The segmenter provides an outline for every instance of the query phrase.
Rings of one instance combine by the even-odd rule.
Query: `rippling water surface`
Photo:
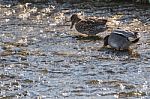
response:
[[[104,4],[95,4],[95,7],[89,5],[79,4],[70,5],[66,4],[61,5],[53,2],[45,4],[34,4],[28,3],[24,4],[6,3],[1,1],[0,8],[0,98],[5,99],[14,99],[18,98],[29,99],[53,99],[57,98],[64,99],[62,98],[71,99],[114,99],[119,98],[142,99],[150,99],[150,25],[150,7],[141,7],[137,5],[129,4]],[[108,25],[111,27],[103,33],[98,34],[98,38],[93,38],[81,37],[74,29],[70,30],[69,18],[72,13],[80,13],[86,16],[97,16],[109,19]],[[103,48],[103,37],[108,34],[114,29],[118,28],[118,27],[129,30],[139,32],[141,37],[139,42],[131,47],[132,53],[124,51],[115,51],[111,49]]]

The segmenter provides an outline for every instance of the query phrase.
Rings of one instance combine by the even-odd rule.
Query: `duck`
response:
[[[139,36],[138,38],[138,33],[137,32],[133,32],[122,30],[117,29],[117,30],[112,31],[110,35],[107,35],[104,39],[104,46],[103,44],[104,47],[108,45],[112,48],[116,49],[117,50],[129,50],[130,45],[131,45],[138,42],[140,38]]]
[[[75,28],[79,33],[88,35],[89,36],[93,36],[97,34],[106,30],[107,29],[106,22],[107,24],[107,19],[101,19],[89,17],[90,18],[82,18],[77,14],[73,14],[70,19],[71,19],[71,24],[70,29],[74,28],[72,27],[75,26]]]

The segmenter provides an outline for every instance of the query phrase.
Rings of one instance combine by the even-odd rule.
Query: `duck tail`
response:
[[[138,42],[140,38],[138,38],[133,41],[131,42],[133,43],[137,43]]]

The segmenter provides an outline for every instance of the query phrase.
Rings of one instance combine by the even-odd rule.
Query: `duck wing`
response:
[[[106,25],[101,22],[97,21],[93,19],[94,20],[82,20],[75,25],[75,27],[78,32],[90,35],[94,35],[100,32],[102,32],[106,30]]]
[[[95,18],[89,18],[85,20],[88,21],[92,21],[97,24],[102,25],[106,25],[107,21],[107,19],[103,19]]]
[[[137,38],[137,33],[127,31],[116,29],[118,30],[115,30],[111,33],[119,34],[128,38]]]

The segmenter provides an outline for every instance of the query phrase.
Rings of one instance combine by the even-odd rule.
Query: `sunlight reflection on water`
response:
[[[150,61],[149,44],[150,40],[149,33],[149,24],[143,20],[147,20],[148,16],[146,16],[148,10],[143,9],[126,4],[121,6],[116,5],[112,6],[106,5],[114,11],[118,11],[118,13],[109,11],[106,6],[95,9],[85,9],[76,7],[76,9],[70,8],[60,8],[63,6],[56,4],[37,4],[27,3],[25,4],[18,4],[14,5],[8,4],[0,4],[0,52],[0,90],[1,88],[0,98],[42,98],[46,99],[55,98],[78,98],[82,99],[93,98],[112,99],[121,98],[142,98],[144,99],[149,98],[149,91],[150,79],[149,75],[150,71],[149,67]],[[82,37],[75,37],[79,35],[76,30],[71,30],[69,25],[70,15],[75,12],[80,12],[87,16],[95,15],[101,17],[105,16],[112,21],[107,24],[112,28],[100,35],[102,37],[95,40]],[[133,55],[126,51],[115,51],[109,48],[103,49],[103,37],[118,26],[124,29],[140,32],[140,40],[137,44],[132,46],[133,51]],[[145,17],[141,17],[144,13]]]

